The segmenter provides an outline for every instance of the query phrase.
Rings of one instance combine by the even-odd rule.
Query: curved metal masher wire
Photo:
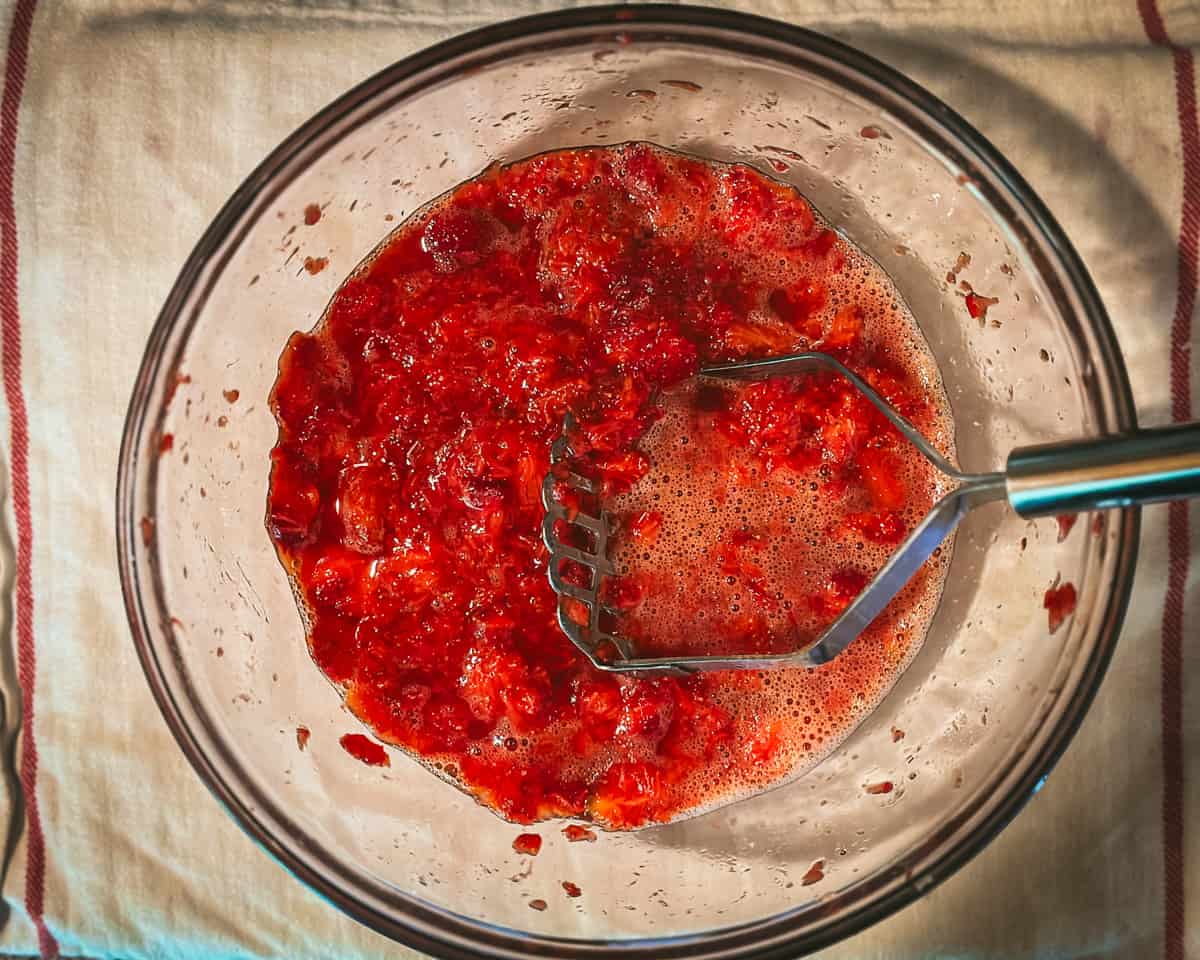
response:
[[[559,482],[593,499],[599,494],[596,483],[559,466],[573,455],[567,436],[576,428],[569,413],[564,421],[564,434],[551,446],[551,470],[543,482],[543,538],[550,552],[549,579],[559,597],[558,620],[565,633],[599,670],[618,672],[685,673],[729,669],[752,670],[780,667],[816,667],[833,659],[865,630],[976,504],[1005,498],[1006,482],[1004,473],[967,474],[950,462],[905,418],[863,380],[831,356],[820,353],[803,353],[703,368],[700,376],[721,379],[754,380],[799,374],[824,369],[846,378],[941,472],[959,485],[935,504],[863,590],[812,646],[792,653],[706,656],[638,657],[627,639],[603,627],[604,620],[620,615],[602,602],[604,579],[615,571],[606,554],[612,519],[598,507],[595,515],[581,511],[572,514],[554,495]],[[587,551],[563,542],[556,529],[559,521],[582,529],[592,545]],[[590,583],[586,589],[562,579],[563,560],[571,560],[587,569]],[[604,656],[605,645],[609,643],[616,656]]]
[[[811,352],[705,367],[700,372],[700,376],[724,379],[747,380],[759,380],[777,376],[788,376],[824,368],[845,378],[877,408],[939,471],[953,479],[960,481],[976,479],[976,475],[963,473],[940,453],[909,420],[897,411],[868,384],[843,364],[828,354]],[[1002,476],[989,474],[980,476]]]
[[[605,614],[615,619],[620,613],[602,602],[603,578],[616,572],[607,554],[611,520],[601,509],[594,516],[581,509],[568,508],[554,494],[559,483],[590,498],[597,498],[600,490],[595,482],[561,466],[574,455],[568,437],[577,425],[569,412],[564,419],[563,434],[552,444],[550,454],[551,470],[543,479],[541,496],[544,510],[542,537],[550,553],[548,574],[551,585],[558,596],[557,616],[560,627],[572,641],[598,667],[604,667],[599,658],[603,643],[611,644],[622,662],[633,658],[633,650],[627,639],[604,629]],[[582,532],[581,539],[591,547],[583,548],[564,542],[558,535],[557,526],[560,522]],[[588,573],[588,584],[585,588],[564,578],[565,561],[572,561]]]

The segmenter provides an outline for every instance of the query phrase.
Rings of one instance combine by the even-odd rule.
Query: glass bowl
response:
[[[315,323],[339,282],[407,213],[490,164],[564,146],[643,139],[706,157],[747,162],[793,184],[892,275],[934,350],[954,409],[960,461],[969,469],[996,468],[1013,445],[1131,429],[1136,422],[1125,372],[1103,307],[1072,245],[1018,174],[978,133],[930,94],[876,61],[823,36],[760,18],[708,9],[637,7],[585,9],[510,22],[455,38],[398,63],[343,96],[288,138],[232,196],[189,258],[153,330],[132,396],[120,457],[117,520],[120,571],[130,624],[151,688],[183,751],[235,819],[286,867],[338,906],[386,935],[440,956],[794,956],[850,934],[924,893],[987,843],[1037,789],[1089,705],[1116,641],[1132,579],[1139,517],[1136,510],[1083,519],[1061,543],[1055,521],[1025,522],[999,504],[972,514],[958,536],[944,598],[921,653],[882,704],[825,762],[787,786],[685,822],[568,845],[555,824],[540,827],[546,845],[532,862],[511,850],[518,831],[394,750],[390,769],[366,768],[339,748],[338,736],[361,728],[308,657],[296,604],[263,525],[269,451],[277,431],[266,401],[287,335]],[[1079,588],[1077,613],[1051,636],[1042,595],[1058,576]],[[980,322],[967,312],[961,281],[999,301]],[[583,887],[580,899],[565,898],[564,879]],[[306,750],[297,745],[298,725],[312,731]],[[895,786],[888,794],[864,789],[886,780]]]

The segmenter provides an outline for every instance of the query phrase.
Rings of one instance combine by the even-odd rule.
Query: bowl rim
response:
[[[524,54],[536,49],[537,38],[565,30],[580,30],[579,41],[635,29],[654,38],[694,39],[703,31],[724,33],[723,47],[787,62],[783,47],[832,59],[949,129],[971,162],[998,179],[1053,253],[1086,319],[1096,352],[1095,361],[1106,372],[1113,425],[1119,430],[1136,430],[1136,414],[1127,374],[1112,325],[1083,262],[1053,216],[1025,181],[990,142],[937,97],[889,66],[843,43],[809,29],[748,13],[686,5],[591,6],[521,17],[469,31],[412,54],[353,87],[306,121],[263,160],[226,202],[186,260],[152,329],[129,402],[120,449],[116,496],[117,560],[125,609],[139,658],[159,710],[193,768],[236,823],[279,864],[339,909],[391,939],[445,958],[518,958],[536,954],[581,957],[611,956],[668,958],[791,957],[830,945],[901,909],[955,872],[992,840],[1038,790],[1076,732],[1098,688],[1113,653],[1131,593],[1140,525],[1140,509],[1121,510],[1113,558],[1113,586],[1098,622],[1097,641],[1056,724],[992,809],[956,814],[959,838],[947,827],[921,843],[932,850],[917,869],[893,867],[884,878],[868,877],[855,882],[850,889],[891,887],[832,921],[817,919],[815,928],[797,923],[797,910],[700,934],[622,941],[581,940],[520,932],[443,910],[378,880],[379,889],[403,900],[402,917],[386,909],[379,893],[369,905],[354,877],[301,847],[276,821],[269,825],[226,780],[188,724],[151,637],[153,630],[143,603],[138,559],[139,450],[163,357],[183,307],[235,227],[297,154],[346,116],[394,86],[457,59],[475,56],[481,65],[512,57],[514,42]],[[401,94],[402,99],[420,92],[442,77],[434,74]]]

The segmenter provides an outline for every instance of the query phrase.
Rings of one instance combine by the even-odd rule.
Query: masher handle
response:
[[[1122,435],[1035,445],[1013,450],[1008,458],[1005,476],[1008,500],[1015,511],[1026,518],[1073,512],[1114,508],[1200,496],[1200,422],[1189,422]]]

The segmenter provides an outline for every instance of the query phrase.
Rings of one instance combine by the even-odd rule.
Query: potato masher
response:
[[[596,483],[565,468],[573,453],[568,437],[575,425],[568,413],[562,434],[550,448],[551,469],[543,481],[543,539],[549,551],[548,577],[558,597],[558,623],[569,638],[597,669],[610,672],[683,674],[717,670],[758,670],[777,667],[815,667],[834,659],[874,620],[971,509],[980,504],[1003,499],[1022,517],[1031,518],[1079,511],[1098,510],[1200,496],[1200,421],[1118,435],[1029,446],[1012,450],[1003,471],[975,474],[962,472],[939,453],[913,425],[857,375],[829,354],[809,352],[706,367],[698,375],[707,378],[748,381],[827,370],[846,379],[879,410],[936,469],[956,483],[956,487],[934,504],[879,571],[813,645],[788,654],[711,655],[638,658],[628,639],[608,627],[620,614],[601,600],[604,579],[616,572],[606,553],[613,522],[605,511],[568,510],[554,495],[559,483],[594,497],[600,490]],[[584,528],[588,549],[568,544],[557,534],[560,522]],[[564,580],[562,566],[569,559],[589,571],[587,587]],[[587,611],[586,623],[579,622],[580,603]]]

